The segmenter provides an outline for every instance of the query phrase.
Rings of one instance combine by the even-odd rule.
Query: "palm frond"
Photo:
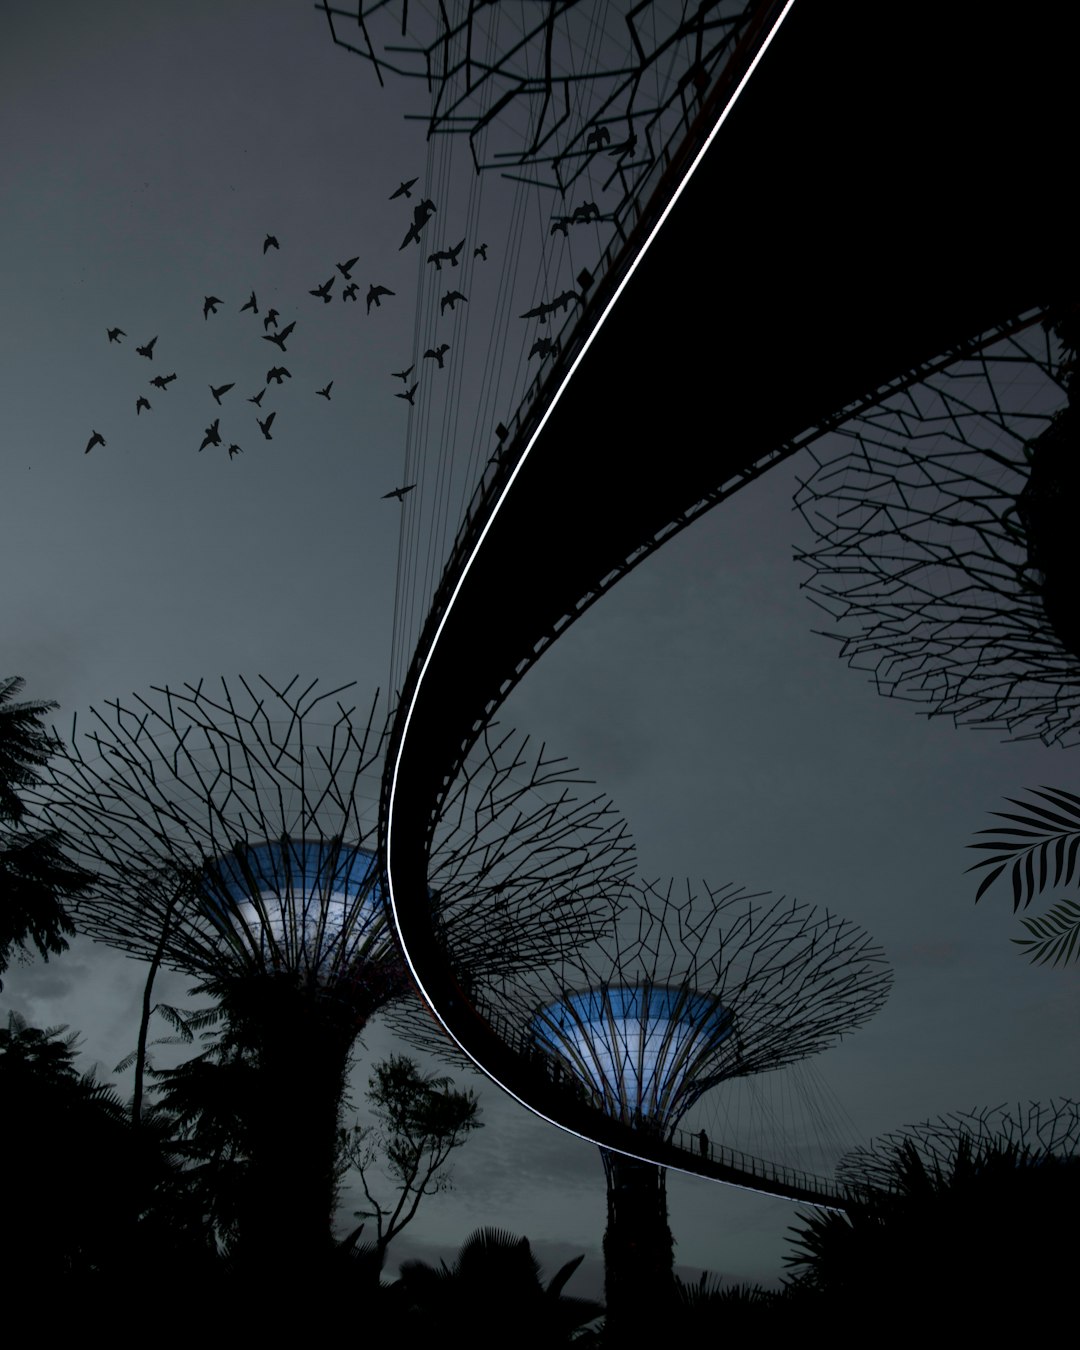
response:
[[[1049,803],[1053,810],[1039,804],[1007,798],[1010,803],[1021,808],[1026,814],[996,812],[990,813],[1023,828],[995,827],[977,833],[994,836],[991,840],[966,846],[992,853],[965,870],[991,869],[983,878],[975,897],[976,903],[1002,873],[1009,869],[1012,888],[1014,913],[1022,904],[1027,909],[1033,897],[1050,885],[1072,884],[1076,878],[1078,854],[1080,850],[1080,798],[1062,789],[1028,789],[1031,794]]]
[[[1027,949],[1032,963],[1061,965],[1080,958],[1080,903],[1065,900],[1054,906],[1043,917],[1021,920],[1022,924],[1032,936],[1024,939],[1011,939],[1015,944]]]

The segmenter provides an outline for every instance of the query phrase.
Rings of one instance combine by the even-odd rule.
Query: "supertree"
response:
[[[198,977],[228,1017],[229,1036],[255,1063],[255,1101],[248,1102],[250,1168],[242,1248],[254,1265],[284,1250],[316,1255],[326,1247],[333,1204],[339,1111],[351,1046],[373,1013],[408,992],[408,982],[384,913],[376,809],[386,727],[376,721],[377,695],[364,715],[341,700],[351,685],[321,693],[295,679],[279,689],[263,678],[211,693],[199,682],[93,712],[93,729],[53,760],[34,805],[39,818],[65,828],[76,858],[97,876],[72,916],[80,930],[115,947]],[[603,798],[580,794],[580,776],[524,739],[489,728],[465,771],[449,789],[429,867],[429,897],[437,927],[451,940],[463,983],[495,981],[593,940],[612,922],[617,884],[631,864],[626,830]]]
[[[836,429],[844,448],[829,440],[807,451],[817,467],[801,484],[795,502],[818,542],[795,554],[812,572],[803,585],[834,620],[841,654],[853,666],[870,671],[879,692],[920,703],[929,716],[949,715],[957,722],[1005,729],[1015,737],[1072,746],[1080,737],[1080,629],[1075,602],[1077,563],[1071,535],[1072,510],[1080,487],[1075,450],[1080,429],[1080,381],[1077,377],[1078,315],[1074,306],[1031,311],[979,350],[956,361],[945,357],[930,374],[913,383],[906,378]]]
[[[881,951],[858,926],[797,900],[750,893],[730,885],[676,896],[672,883],[635,883],[612,935],[536,973],[528,988],[504,999],[499,1014],[528,1027],[533,1053],[548,1060],[557,1076],[566,1078],[591,1105],[646,1138],[670,1140],[687,1110],[703,1093],[725,1081],[771,1071],[817,1053],[869,1018],[883,1003],[892,979]],[[621,1152],[601,1148],[607,1182],[606,1289],[610,1323],[628,1328],[652,1316],[671,1292],[673,1240],[668,1225],[664,1169]],[[702,1134],[697,1145],[707,1157],[712,1146]]]

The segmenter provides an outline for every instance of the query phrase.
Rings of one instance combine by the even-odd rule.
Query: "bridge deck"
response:
[[[445,575],[405,684],[384,782],[383,827],[396,923],[418,980],[456,1038],[502,1086],[545,1115],[529,1066],[500,1043],[462,996],[428,925],[425,870],[431,824],[466,746],[521,673],[587,603],[718,495],[718,485],[744,482],[802,433],[901,373],[1024,312],[1063,299],[1073,259],[1063,189],[1078,128],[1065,6],[1035,2],[1018,11],[960,4],[921,10],[889,0],[799,0],[691,182],[552,410],[530,452],[522,458],[536,419],[527,419],[506,454],[504,473],[517,472],[494,513],[476,517]],[[627,1144],[613,1127],[578,1121],[578,1132],[616,1149]],[[601,285],[581,316],[589,332],[606,299]]]

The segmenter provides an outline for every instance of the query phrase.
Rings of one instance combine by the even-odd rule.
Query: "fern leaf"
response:
[[[1014,943],[1027,950],[1031,962],[1035,964],[1066,964],[1080,956],[1080,903],[1065,900],[1051,908],[1043,917],[1021,920],[1024,927],[1033,936],[1023,939],[1011,939]]]

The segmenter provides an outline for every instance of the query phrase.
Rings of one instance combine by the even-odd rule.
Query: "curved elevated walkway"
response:
[[[497,469],[460,535],[402,691],[383,790],[383,834],[396,924],[417,980],[451,1032],[485,1072],[538,1113],[602,1145],[718,1179],[740,1181],[684,1149],[675,1160],[594,1112],[566,1107],[462,995],[428,925],[425,868],[432,824],[467,745],[521,675],[579,613],[666,538],[892,381],[1068,295],[1075,251],[1065,199],[1078,137],[1068,6],[1039,2],[1018,10],[958,3],[924,9],[887,0],[798,0],[743,95],[554,406],[552,401],[641,240],[588,296],[575,341],[503,448]],[[756,1187],[795,1196],[779,1182]]]

